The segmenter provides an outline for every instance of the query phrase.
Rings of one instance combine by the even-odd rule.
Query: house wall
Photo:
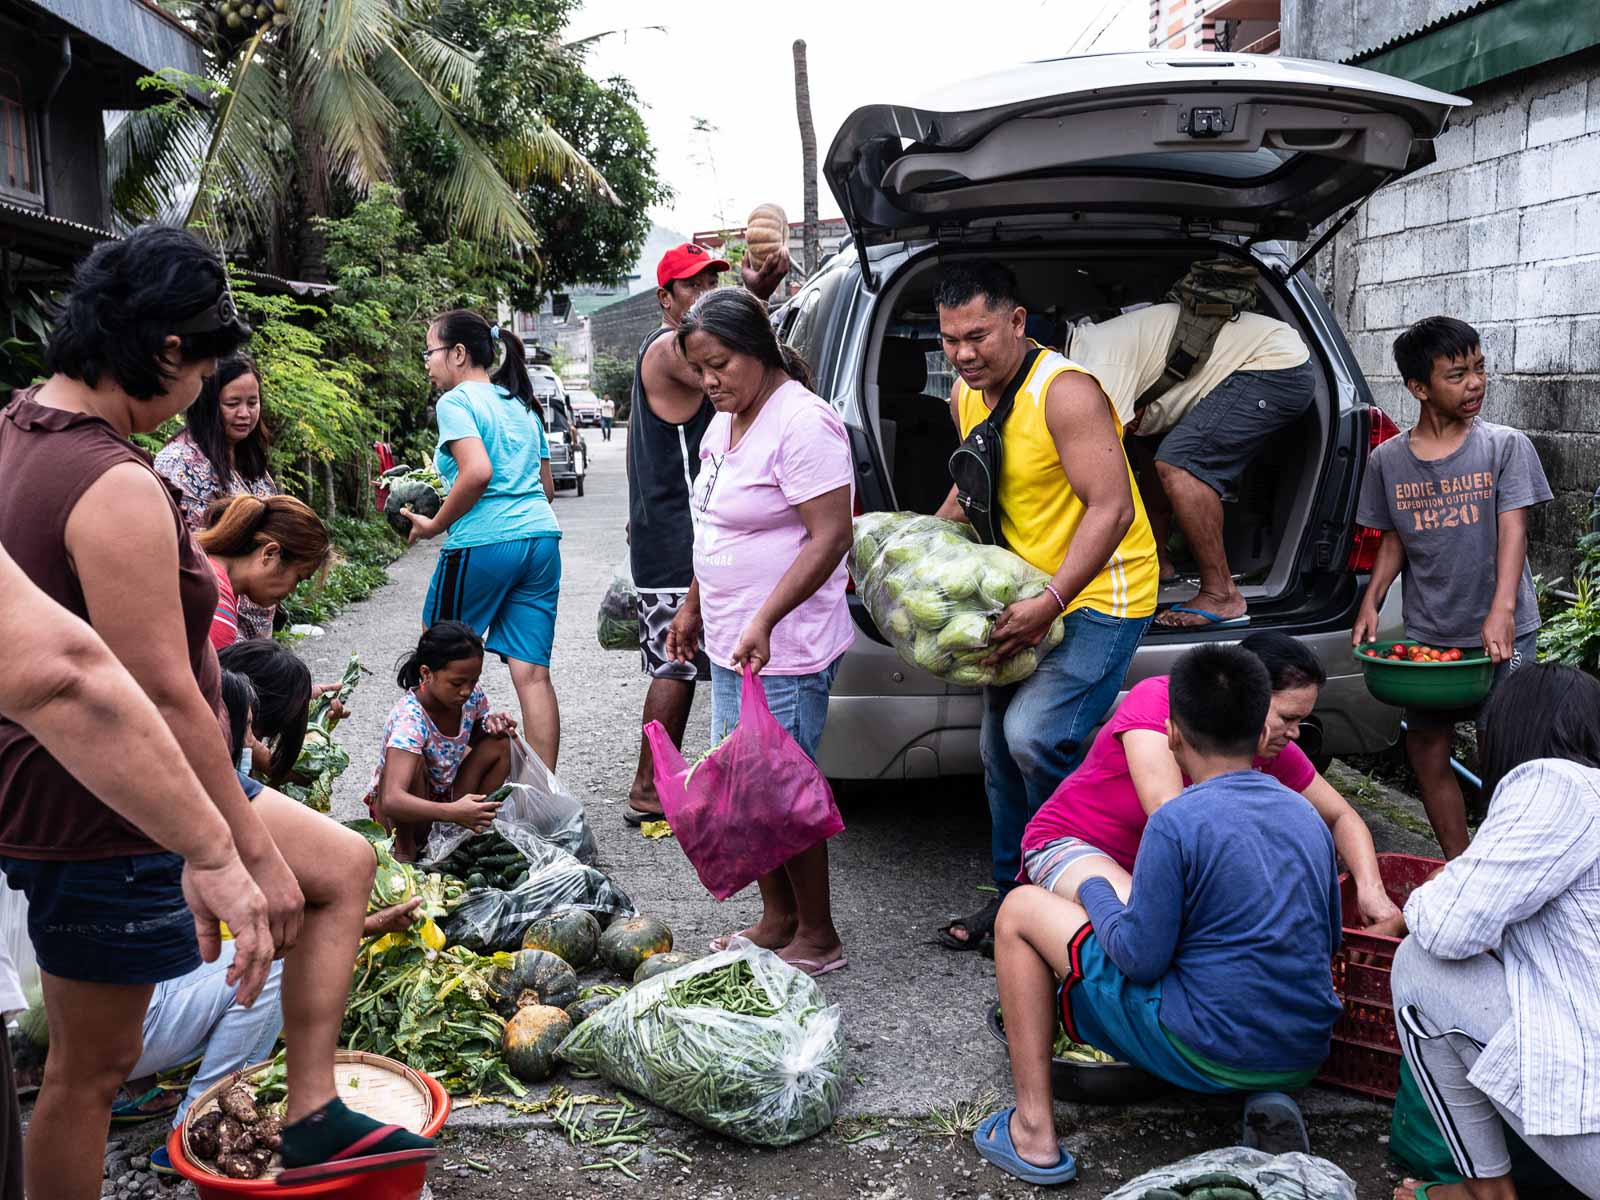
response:
[[[1490,373],[1486,418],[1525,430],[1536,446],[1557,499],[1533,515],[1530,552],[1536,569],[1553,577],[1568,574],[1574,539],[1589,528],[1592,496],[1600,480],[1600,47],[1471,89],[1472,102],[1439,140],[1434,165],[1376,193],[1355,220],[1324,250],[1312,268],[1349,338],[1377,402],[1404,427],[1415,422],[1418,407],[1397,376],[1390,347],[1399,331],[1424,316],[1446,313],[1479,328]],[[1334,59],[1350,53],[1352,24],[1345,18],[1372,8],[1414,10],[1420,23],[1460,8],[1460,3],[1375,0],[1284,0],[1284,53]],[[1370,14],[1359,24],[1364,49],[1402,33],[1406,27],[1381,29]]]
[[[632,363],[644,337],[661,324],[661,310],[654,289],[596,310],[589,319],[592,354],[606,354]]]

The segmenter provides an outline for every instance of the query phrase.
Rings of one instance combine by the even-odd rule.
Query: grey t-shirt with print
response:
[[[1499,514],[1551,500],[1552,495],[1535,448],[1518,429],[1476,420],[1461,447],[1446,457],[1432,461],[1419,460],[1411,451],[1409,431],[1378,446],[1369,459],[1357,513],[1358,524],[1399,534],[1406,558],[1402,573],[1404,622],[1409,638],[1440,646],[1476,647],[1494,595]],[[1516,598],[1515,630],[1518,637],[1536,630],[1540,624],[1530,569],[1524,561]]]

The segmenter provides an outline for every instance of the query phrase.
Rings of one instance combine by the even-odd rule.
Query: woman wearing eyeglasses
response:
[[[795,351],[777,340],[762,303],[744,289],[724,287],[697,300],[675,335],[686,360],[697,369],[716,414],[704,434],[691,506],[695,525],[694,582],[668,633],[668,652],[681,661],[691,661],[703,638],[712,666],[713,742],[720,741],[738,722],[742,671],[760,672],[771,712],[807,754],[816,757],[839,660],[854,638],[846,602],[844,556],[851,543],[852,463],[846,429],[834,410],[809,389],[809,370]],[[831,911],[826,843],[821,843],[759,880],[763,917],[741,934],[814,976],[847,965]]]
[[[439,512],[430,519],[410,511],[411,541],[447,534],[424,605],[424,625],[447,619],[464,622],[485,638],[487,650],[506,658],[520,703],[525,737],[542,762],[554,769],[559,749],[560,719],[550,668],[561,574],[560,529],[549,502],[553,489],[548,438],[539,418],[521,339],[468,310],[454,310],[437,317],[428,327],[423,357],[431,382],[442,393],[435,407],[439,436],[434,465],[451,487]],[[494,371],[497,341],[505,349],[502,364]]]

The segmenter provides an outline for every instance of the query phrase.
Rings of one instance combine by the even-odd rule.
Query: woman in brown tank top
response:
[[[221,262],[195,235],[174,228],[146,227],[120,243],[102,243],[80,267],[48,345],[49,379],[0,415],[0,541],[39,588],[92,625],[162,713],[205,792],[227,823],[239,855],[264,897],[272,942],[286,958],[282,991],[290,1070],[282,1158],[302,1179],[432,1155],[431,1143],[401,1131],[390,1133],[344,1107],[334,1092],[334,1055],[375,864],[371,850],[358,835],[269,789],[248,803],[219,723],[220,673],[208,634],[218,591],[210,567],[188,533],[171,491],[129,437],[152,431],[193,401],[218,355],[235,351],[250,331],[236,316]],[[154,984],[197,966],[195,930],[209,959],[218,954],[217,915],[205,901],[205,879],[77,783],[20,727],[0,719],[0,867],[30,901],[30,932],[42,969],[53,1044],[25,1152],[29,1194],[75,1200],[99,1195],[103,1144],[114,1095],[139,1056],[142,1019]]]

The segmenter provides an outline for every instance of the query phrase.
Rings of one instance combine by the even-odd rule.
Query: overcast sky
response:
[[[820,161],[844,117],[862,104],[914,101],[930,88],[1021,62],[1075,52],[1141,48],[1147,44],[1149,0],[812,0],[766,5],[717,0],[678,0],[649,4],[634,0],[587,0],[568,33],[575,38],[614,28],[628,31],[603,40],[589,52],[589,67],[597,77],[626,76],[640,94],[656,151],[658,169],[677,194],[655,220],[686,235],[725,224],[740,225],[756,203],[776,201],[794,221],[802,217],[801,153],[793,96],[792,40],[807,40],[811,101]],[[839,213],[819,172],[820,213],[825,218]],[[711,125],[713,132],[695,132],[697,119]]]

